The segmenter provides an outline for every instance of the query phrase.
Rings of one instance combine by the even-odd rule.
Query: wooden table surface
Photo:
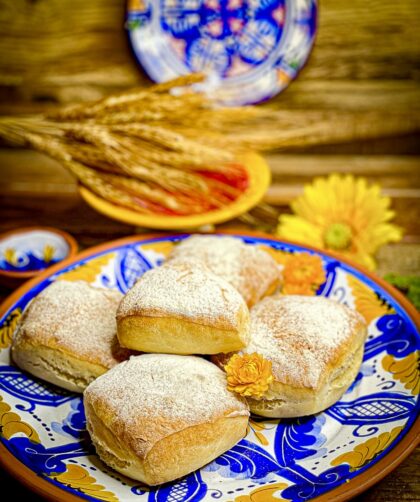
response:
[[[420,0],[321,0],[320,5],[319,29],[315,48],[307,65],[296,82],[285,92],[269,103],[280,110],[295,128],[282,149],[267,156],[274,176],[265,200],[281,211],[289,211],[288,204],[314,176],[337,172],[351,172],[382,184],[384,192],[392,197],[397,223],[404,227],[405,235],[401,244],[383,247],[378,256],[378,273],[395,272],[418,275],[420,271],[420,84]],[[0,0],[0,114],[39,112],[62,103],[99,98],[107,93],[131,86],[149,84],[131,56],[123,29],[124,0],[47,0]],[[96,213],[81,200],[74,181],[61,165],[38,153],[4,147],[0,149],[0,232],[27,225],[49,225],[71,232],[83,248],[144,230],[115,222]],[[390,475],[356,500],[385,502],[420,500],[420,450],[418,449]],[[5,474],[0,473],[1,488],[11,487],[17,499],[38,500]],[[0,300],[7,296],[8,290],[0,287]]]

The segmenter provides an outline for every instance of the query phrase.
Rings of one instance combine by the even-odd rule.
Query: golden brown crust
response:
[[[94,379],[129,356],[130,352],[120,346],[117,340],[115,314],[122,295],[116,291],[95,288],[82,281],[59,281],[52,284],[35,297],[24,311],[13,340],[11,351],[14,362],[23,369],[43,379],[72,391],[81,392]]]
[[[96,380],[85,390],[84,399],[87,427],[99,455],[110,466],[124,474],[149,484],[158,484],[172,480],[199,468],[230,448],[245,435],[249,412],[245,399],[228,392],[225,374],[214,365],[200,357],[159,354],[147,354],[131,358]]]
[[[205,266],[215,274],[229,282],[243,297],[250,308],[264,297],[273,293],[280,283],[280,270],[275,260],[264,250],[257,246],[246,244],[238,238],[227,236],[194,235],[184,240],[173,249],[166,263],[170,264],[179,263],[187,263]]]
[[[73,354],[60,350],[40,345],[22,344],[18,346],[12,346],[11,355],[13,360],[17,366],[31,374],[48,382],[73,392],[83,392],[86,387],[96,378],[106,372],[109,368],[94,363],[90,361],[80,359]]]
[[[103,368],[103,373],[120,362],[126,360],[133,352],[123,347],[119,342],[116,331],[114,337],[107,345],[107,347],[98,347],[95,355],[93,348],[86,352],[80,353],[77,351],[57,343],[53,337],[46,339],[44,344],[38,337],[36,332],[29,336],[24,326],[18,329],[12,341],[12,345],[11,350],[13,354],[23,351],[30,353],[34,351],[34,357],[46,350],[51,354],[55,352],[62,355],[63,358],[70,357],[79,361],[83,364],[92,365],[99,368]]]
[[[140,318],[146,321],[161,320],[166,320],[175,324],[181,322],[185,322],[191,325],[196,325],[219,329],[219,330],[236,331],[240,322],[244,322],[244,318],[249,317],[249,311],[244,308],[240,308],[236,313],[235,318],[231,319],[223,318],[211,319],[207,316],[202,316],[198,315],[191,318],[186,311],[185,316],[180,313],[173,314],[168,310],[164,308],[141,308],[136,311],[134,310],[129,314],[123,315],[120,310],[117,314],[117,322],[119,327],[121,321],[131,318]]]
[[[367,336],[367,328],[365,323],[359,315],[355,311],[354,322],[350,337],[333,350],[331,357],[326,365],[326,368],[319,381],[318,387],[319,389],[329,381],[336,373],[338,368],[344,368],[348,367],[349,363],[357,353],[361,350],[363,355],[364,344]]]
[[[84,396],[85,411],[87,420],[94,433],[97,438],[102,438],[105,443],[120,445],[114,454],[120,458],[124,458],[123,450],[128,449],[131,453],[131,457],[144,460],[152,448],[165,437],[179,432],[191,425],[188,421],[155,415],[151,418],[149,418],[150,409],[144,407],[143,414],[137,414],[132,416],[130,421],[126,421],[118,417],[114,408],[110,405],[109,400],[105,397],[102,398],[96,394],[89,392],[89,387]]]
[[[245,346],[249,338],[248,323],[249,314],[245,310],[240,313],[241,319],[237,322],[237,329],[222,328],[215,326],[209,326],[185,319],[166,317],[131,316],[118,320],[118,336],[121,346],[143,352],[177,354],[214,354],[239,350]]]
[[[183,476],[207,464],[232,447],[245,436],[248,422],[248,416],[221,417],[213,422],[187,427],[174,433],[170,433],[165,437],[156,441],[144,456],[138,456],[131,446],[132,443],[120,440],[113,432],[101,419],[89,403],[86,408],[88,429],[98,454],[104,462],[122,474],[152,486],[168,482]]]
[[[330,374],[330,379],[325,381],[318,389],[299,388],[275,382],[270,389],[270,391],[264,399],[260,400],[247,399],[252,413],[262,416],[272,418],[287,418],[310,415],[323,411],[337,402],[353,382],[356,377],[363,359],[363,344],[354,353],[349,356],[343,364]]]
[[[356,376],[362,361],[364,344],[367,334],[367,328],[360,315],[344,306],[332,303],[328,304],[322,299],[302,300],[305,308],[311,309],[323,303],[324,312],[328,314],[331,308],[343,322],[343,326],[328,326],[329,319],[335,319],[334,316],[319,320],[316,326],[307,319],[314,321],[312,317],[305,318],[305,309],[294,309],[294,302],[300,302],[300,297],[274,297],[264,302],[264,308],[255,307],[251,314],[251,324],[250,343],[242,352],[258,352],[272,362],[274,380],[269,389],[261,400],[248,399],[252,413],[264,416],[281,418],[307,415],[321,411],[336,402],[349,387]],[[212,361],[223,369],[233,354],[220,354],[212,357]],[[313,334],[319,334],[321,328],[325,321],[325,332],[329,333],[331,339],[327,336],[322,341]],[[293,311],[303,317],[296,323],[296,319],[280,319],[276,316],[287,315],[292,318]],[[286,303],[290,308],[287,312],[279,308]]]
[[[180,264],[153,269],[144,274],[122,300],[117,313],[117,327],[120,344],[125,347],[144,352],[152,352],[182,354],[212,354],[243,348],[248,340],[249,332],[249,311],[244,301],[236,290],[226,282],[205,269]]]
[[[316,391],[322,387],[329,378],[330,374],[334,372],[337,368],[344,366],[346,361],[353,354],[363,345],[367,336],[367,329],[365,323],[358,315],[355,319],[355,323],[350,336],[339,345],[331,350],[328,361],[326,364],[325,369],[322,373],[315,387],[307,387]],[[282,378],[274,372],[275,381],[288,386],[293,389],[305,389],[305,385],[299,385],[294,382],[292,378],[287,375]],[[213,362],[223,369],[234,353],[222,353],[216,355],[211,358]],[[299,346],[291,346],[290,351],[298,355],[301,350]],[[269,359],[276,360],[276,354],[274,350]],[[281,336],[280,339],[279,344],[281,344]],[[302,367],[301,371],[304,371]],[[251,336],[252,339],[252,331]]]

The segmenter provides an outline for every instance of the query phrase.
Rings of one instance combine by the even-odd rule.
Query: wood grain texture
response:
[[[127,39],[121,28],[124,18],[124,2],[119,0],[96,0],[90,3],[83,0],[40,0],[33,2],[22,0],[0,0],[0,7],[0,72],[2,85],[19,89],[25,97],[40,96],[68,100],[89,98],[91,94],[100,94],[112,88],[121,88],[144,81],[127,49]],[[416,0],[401,0],[397,2],[374,0],[367,2],[363,0],[321,0],[320,5],[319,30],[316,46],[310,62],[304,72],[305,81],[310,85],[310,80],[323,81],[332,89],[332,80],[387,80],[418,79],[420,75],[420,46],[418,42],[418,23],[420,19],[420,3]],[[75,94],[76,89],[85,90],[82,94]],[[288,94],[300,93],[296,88]],[[326,91],[323,84],[321,91]]]
[[[400,466],[376,485],[361,495],[353,499],[353,502],[415,502],[420,501],[420,477],[418,473],[418,467],[420,464],[420,448],[418,447],[409,458],[402,462]]]
[[[319,155],[271,154],[267,158],[272,171],[272,183],[264,200],[283,212],[288,211],[289,202],[302,193],[303,185],[316,176],[326,175],[331,172],[352,173],[365,176],[369,181],[382,184],[384,194],[392,197],[394,207],[397,211],[396,222],[405,229],[405,242],[420,242],[420,156],[356,155]],[[50,199],[58,212],[69,204],[76,205],[80,203],[76,182],[60,163],[42,154],[22,149],[0,149],[0,163],[3,175],[0,179],[0,191],[3,195],[3,209],[5,217],[15,218],[15,213],[8,212],[19,200],[33,216],[37,215],[39,201]]]
[[[289,146],[325,143],[330,139],[333,143],[369,137],[381,137],[419,131],[419,117],[412,111],[419,108],[420,48],[417,25],[420,20],[420,3],[416,0],[401,0],[397,3],[374,0],[368,3],[363,0],[323,0],[320,5],[319,30],[315,48],[309,62],[300,79],[284,93],[269,104],[283,111],[294,110],[294,121],[299,117],[311,124],[316,123],[317,127],[311,127],[297,135]],[[16,101],[16,110],[23,111],[22,102],[64,102],[97,98],[107,93],[129,86],[148,83],[148,79],[138,68],[129,50],[126,36],[122,28],[124,17],[124,2],[117,0],[97,0],[90,2],[79,0],[40,0],[36,2],[21,0],[0,0],[0,104],[2,111],[13,111]]]
[[[288,204],[313,177],[335,172],[363,175],[373,182],[381,183],[386,194],[390,195],[397,214],[396,222],[406,229],[403,243],[381,248],[378,257],[380,275],[392,271],[407,274],[420,274],[420,9],[420,0],[320,0],[319,28],[315,47],[308,63],[296,81],[284,92],[269,103],[281,115],[283,126],[272,131],[284,141],[283,147],[267,157],[273,174],[273,183],[265,198],[281,212],[290,211]],[[124,30],[124,0],[0,0],[0,114],[42,112],[63,103],[91,100],[131,86],[151,84],[132,57]],[[75,182],[60,164],[36,152],[0,148],[0,232],[25,225],[50,225],[69,231],[83,248],[145,230],[132,227],[106,218],[95,212],[80,199]],[[390,475],[356,500],[369,502],[420,501],[419,448]],[[38,500],[6,475],[0,475],[3,487],[10,487],[19,499]],[[9,293],[0,287],[0,299]],[[238,226],[238,222],[231,222],[227,226]]]

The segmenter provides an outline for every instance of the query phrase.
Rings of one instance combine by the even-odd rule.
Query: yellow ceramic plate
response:
[[[223,222],[234,218],[244,213],[257,204],[262,198],[270,184],[271,174],[267,163],[259,154],[249,153],[240,157],[238,161],[246,167],[249,175],[249,188],[231,204],[223,208],[205,213],[187,216],[145,215],[129,209],[115,205],[98,196],[83,186],[79,188],[81,196],[88,204],[101,213],[111,218],[136,226],[160,229],[183,229],[196,228],[205,225]]]

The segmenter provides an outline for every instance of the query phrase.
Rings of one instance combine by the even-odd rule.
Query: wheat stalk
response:
[[[234,162],[239,152],[250,147],[259,148],[272,144],[272,134],[261,132],[259,125],[271,115],[267,110],[253,107],[223,108],[217,107],[203,94],[193,92],[188,86],[202,81],[201,75],[190,75],[144,89],[134,89],[106,97],[98,102],[68,106],[47,114],[27,117],[0,117],[0,137],[12,144],[29,146],[61,161],[78,180],[82,184],[101,197],[111,202],[143,213],[194,214],[217,208],[230,203],[240,195],[240,190],[231,186],[227,179],[243,176],[243,168]],[[226,179],[207,176],[206,172],[227,175]]]

